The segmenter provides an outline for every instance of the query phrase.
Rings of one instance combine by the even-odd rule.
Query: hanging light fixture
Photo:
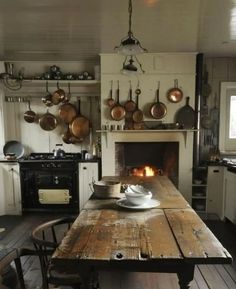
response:
[[[123,67],[121,71],[125,74],[132,74],[138,72],[138,68],[134,65],[135,60],[134,62],[133,58],[135,58],[136,62],[137,62],[142,73],[146,73],[145,72],[143,69],[141,64],[136,56],[130,55],[131,56],[126,56],[124,61],[123,63]]]
[[[138,39],[134,37],[133,33],[131,29],[132,23],[132,0],[129,0],[128,12],[129,14],[129,26],[128,35],[122,39],[120,45],[115,47],[115,51],[118,53],[130,56],[132,56],[146,52],[147,52],[147,49],[143,48],[140,43]]]

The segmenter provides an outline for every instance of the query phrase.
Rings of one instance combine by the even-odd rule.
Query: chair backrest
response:
[[[3,277],[3,285],[0,284],[0,288],[9,288],[4,286],[4,285],[8,286],[12,289],[16,288],[25,289],[25,285],[21,263],[21,257],[26,256],[37,255],[35,250],[30,249],[26,248],[16,248],[11,249],[5,249],[1,251],[0,258],[0,275],[2,275],[8,266],[10,266],[13,261],[14,261],[16,269],[17,278],[16,281],[13,275],[9,278],[11,280],[5,281]],[[18,283],[19,281],[19,285],[18,287]]]
[[[66,217],[57,219],[41,224],[34,229],[31,233],[31,239],[38,254],[40,262],[42,274],[43,282],[43,288],[48,288],[48,276],[47,272],[50,261],[51,256],[60,243],[62,239],[70,228],[71,224],[74,222],[75,218],[71,217]]]

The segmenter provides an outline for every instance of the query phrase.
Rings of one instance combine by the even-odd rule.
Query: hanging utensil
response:
[[[65,95],[66,95],[64,90],[62,89],[60,89],[59,84],[59,82],[57,82],[57,90],[53,93],[51,98],[52,102],[54,105],[58,105],[60,102],[64,101],[65,97]]]
[[[190,96],[186,97],[186,104],[181,108],[177,111],[176,116],[176,123],[179,123],[180,127],[184,129],[193,129],[195,124],[195,112],[191,106],[189,104]]]
[[[47,111],[39,120],[39,124],[42,129],[48,131],[54,130],[56,127],[58,123],[58,122],[55,116],[49,112],[49,110],[47,107]]]
[[[78,112],[77,116],[73,119],[72,123],[70,123],[70,130],[73,136],[74,136],[78,139],[80,139],[82,140],[89,135],[90,128],[90,124],[89,119],[82,115],[80,111],[81,110],[80,107],[81,103],[79,98],[78,100]]]
[[[139,109],[139,96],[141,93],[141,91],[138,87],[135,91],[136,95],[136,108],[132,115],[132,117],[133,121],[138,123],[143,121],[143,113],[141,109]]]
[[[167,111],[166,105],[163,103],[159,101],[159,95],[160,85],[160,81],[157,82],[156,98],[156,102],[151,106],[150,111],[151,116],[156,119],[161,119],[166,115]]]
[[[201,124],[201,127],[205,129],[210,129],[212,126],[212,120],[209,114],[207,102],[207,98],[206,96],[202,96],[204,97],[204,104],[202,110],[202,115],[200,120]]]
[[[124,118],[126,114],[125,108],[120,104],[119,99],[119,79],[117,82],[117,88],[116,92],[117,94],[116,98],[117,97],[115,105],[112,107],[110,113],[113,120],[119,121],[123,119],[124,119]]]
[[[77,115],[77,111],[76,107],[72,104],[68,102],[63,104],[59,107],[59,116],[64,122],[68,124],[71,123],[76,116]]]
[[[115,104],[115,100],[113,98],[113,80],[111,80],[111,85],[110,89],[109,98],[107,100],[107,104],[110,108],[114,106]]]
[[[168,90],[167,93],[167,98],[170,102],[175,103],[177,103],[181,101],[183,97],[183,93],[181,89],[179,88],[178,87],[178,81],[176,78],[174,81],[174,87]]]
[[[71,91],[70,86],[70,82],[68,82],[68,93],[66,94],[65,95],[64,99],[60,102],[65,103],[69,102],[69,101],[71,97]]]
[[[24,114],[24,120],[29,123],[33,123],[36,119],[36,114],[35,112],[31,110],[30,103],[30,101],[28,101],[28,112],[27,110]]]
[[[132,112],[134,111],[136,107],[136,103],[132,100],[132,86],[131,81],[129,81],[130,85],[129,92],[129,97],[128,101],[125,102],[124,107],[127,113],[128,112]]]
[[[46,93],[47,93],[45,97],[42,97],[42,100],[45,105],[49,107],[53,105],[52,100],[52,96],[48,89],[48,81],[46,81]]]

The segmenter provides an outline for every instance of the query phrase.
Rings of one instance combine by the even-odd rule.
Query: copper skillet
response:
[[[175,103],[177,103],[181,101],[183,97],[183,91],[179,88],[178,87],[178,81],[176,78],[174,81],[174,87],[168,90],[167,93],[167,98],[170,102]]]
[[[158,81],[158,83],[156,93],[156,103],[153,104],[150,109],[150,113],[153,118],[157,119],[161,119],[166,115],[167,111],[166,105],[163,103],[159,101],[159,95],[160,85],[160,81]]]
[[[107,104],[109,107],[113,107],[115,104],[115,99],[114,101],[112,94],[113,96],[113,80],[111,80],[111,85],[109,94],[109,98],[107,100]]]
[[[132,99],[132,86],[131,81],[128,82],[130,82],[129,97],[128,101],[126,101],[124,105],[126,112],[133,112],[136,108],[136,104]]]
[[[124,106],[122,106],[119,102],[119,79],[117,82],[117,96],[116,103],[111,109],[110,114],[112,119],[118,121],[122,120],[125,117],[126,113]]]
[[[84,116],[80,113],[80,99],[78,99],[78,113],[77,115],[69,125],[70,130],[71,134],[77,138],[78,139],[82,140],[87,136],[89,135],[90,129],[90,124],[89,119]]]
[[[139,96],[141,93],[141,91],[138,87],[135,91],[136,95],[136,108],[132,115],[132,118],[135,123],[138,123],[143,121],[143,113],[141,109],[139,109]]]

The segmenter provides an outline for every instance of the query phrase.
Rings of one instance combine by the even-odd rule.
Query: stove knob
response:
[[[41,164],[41,167],[44,168],[45,168],[45,164]]]
[[[58,168],[61,168],[61,164],[59,162],[57,165]]]
[[[50,168],[50,164],[47,164],[46,167],[49,168]]]

